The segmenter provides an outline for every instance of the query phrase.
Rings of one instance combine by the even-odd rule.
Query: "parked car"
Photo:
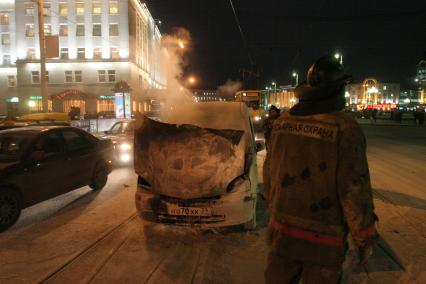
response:
[[[88,185],[95,190],[101,190],[107,182],[112,157],[112,142],[108,140],[101,140],[82,130],[71,127],[49,126],[35,126],[18,128],[0,131],[0,231],[4,231],[15,223],[18,219],[22,209],[78,188]]]
[[[113,156],[114,164],[119,165],[125,165],[133,163],[133,153],[134,131],[134,120],[123,120],[115,123],[109,130],[104,132],[104,134],[99,136],[99,138],[106,139],[111,139],[113,144]]]
[[[165,123],[152,120],[145,117],[142,121],[136,121],[135,134],[135,170],[138,175],[138,187],[135,197],[136,208],[140,216],[148,221],[171,223],[185,225],[198,225],[204,227],[217,227],[241,225],[248,229],[256,228],[256,207],[258,182],[257,175],[256,154],[265,146],[260,142],[256,143],[249,111],[243,103],[235,102],[207,102],[182,106],[172,109],[164,119]]]

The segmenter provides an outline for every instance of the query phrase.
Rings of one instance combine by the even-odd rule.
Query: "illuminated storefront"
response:
[[[400,89],[400,85],[396,83],[387,83],[379,82],[374,78],[367,78],[361,83],[353,83],[346,86],[345,91],[345,95],[347,103],[351,110],[375,109],[383,110],[387,111],[392,109],[396,107],[399,103]]]
[[[101,95],[97,101],[97,113],[110,113],[115,111],[115,96],[113,95]]]

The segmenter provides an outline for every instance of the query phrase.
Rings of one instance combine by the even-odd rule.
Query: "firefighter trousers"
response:
[[[267,267],[265,273],[265,284],[296,284],[300,283],[305,284],[329,284],[340,283],[341,277],[341,267],[330,266],[326,266],[289,259],[282,255],[280,255],[273,251],[270,251],[268,258]]]

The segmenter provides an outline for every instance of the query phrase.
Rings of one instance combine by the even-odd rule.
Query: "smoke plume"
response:
[[[167,34],[162,37],[161,50],[161,69],[167,82],[166,90],[163,91],[164,95],[163,99],[165,99],[165,109],[168,109],[174,105],[177,104],[190,101],[192,98],[191,92],[182,84],[183,80],[183,71],[187,63],[186,56],[190,50],[191,37],[189,32],[182,28],[175,28],[171,34]]]
[[[228,80],[225,84],[220,86],[217,88],[217,92],[220,97],[233,98],[236,92],[240,90],[242,86],[242,83],[238,81]]]

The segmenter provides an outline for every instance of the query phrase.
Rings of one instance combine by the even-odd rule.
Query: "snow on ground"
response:
[[[83,190],[79,199],[57,212],[44,213],[44,219],[37,218],[33,220],[24,214],[25,223],[0,236],[0,283],[28,283],[39,282],[64,283],[83,283],[91,281],[99,283],[124,283],[128,282],[157,283],[263,283],[263,273],[267,254],[266,237],[267,213],[261,200],[258,206],[258,229],[247,233],[238,229],[200,231],[195,229],[145,223],[136,216],[133,201],[135,186],[134,175],[130,174],[125,178],[110,181],[119,189],[112,193],[110,189],[94,195]],[[349,283],[422,283],[426,280],[426,243],[425,239],[426,199],[426,128],[364,125],[369,145],[368,153],[375,195],[376,210],[380,219],[379,228],[382,238],[369,264],[351,277]],[[260,174],[264,156],[262,152],[257,159]],[[51,212],[45,203],[42,208],[31,209]]]

